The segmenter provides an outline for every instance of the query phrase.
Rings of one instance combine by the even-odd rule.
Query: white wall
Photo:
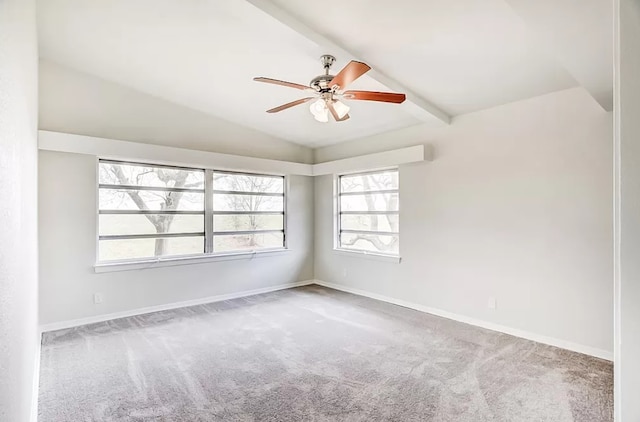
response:
[[[37,333],[37,222],[36,214],[37,164],[37,49],[34,2],[29,0],[1,0],[0,5],[0,199],[0,318],[0,421],[22,422],[29,421],[32,403],[37,398],[33,396],[34,368],[38,340]]]
[[[616,230],[618,251],[616,257],[618,268],[616,284],[616,391],[616,420],[626,422],[640,421],[640,342],[640,130],[640,41],[640,8],[638,1],[620,0],[618,36],[619,42],[617,59],[616,138],[618,153],[617,171],[618,175],[617,186],[618,216]]]
[[[39,184],[40,214],[40,322],[47,324],[107,314],[284,284],[313,278],[313,181],[305,177],[291,177],[288,245],[292,250],[281,255],[246,260],[228,261],[131,271],[95,274],[93,268],[95,260],[96,206],[95,156],[41,151]],[[312,152],[309,148],[281,140],[194,110],[46,61],[40,61],[39,129],[199,150],[305,163],[312,162]],[[105,301],[99,305],[93,304],[93,292],[102,292]]]
[[[222,261],[169,267],[95,274],[93,267],[96,257],[96,157],[89,155],[44,151],[40,151],[39,177],[40,281],[40,322],[48,324],[166,304],[280,285],[313,278],[313,180],[309,177],[291,175],[288,196],[289,212],[287,216],[289,251],[274,255],[249,259]],[[104,302],[96,305],[92,302],[95,291],[103,294]]]
[[[321,280],[512,328],[574,344],[580,349],[609,357],[613,348],[612,229],[612,115],[603,111],[581,87],[458,117],[450,127],[436,132],[424,126],[418,126],[316,151],[317,160],[324,161],[422,143],[431,143],[435,148],[435,161],[400,166],[400,247],[402,262],[398,264],[338,254],[332,250],[332,176],[316,177],[316,214],[315,277]],[[497,310],[490,310],[487,305],[489,296],[497,298]]]
[[[184,148],[290,161],[310,163],[312,158],[312,150],[212,116],[140,92],[42,59],[40,63],[39,128],[44,130],[171,146]]]

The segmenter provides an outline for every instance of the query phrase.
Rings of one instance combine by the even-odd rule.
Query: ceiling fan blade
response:
[[[305,90],[312,89],[308,86],[307,86],[295,83],[284,81],[269,78],[261,77],[256,77],[252,79],[255,81],[273,84],[276,85],[284,86],[302,90]]]
[[[327,101],[326,103],[329,110],[336,122],[339,122],[344,121],[350,118],[349,114],[345,114],[342,118],[340,118],[331,101]]]
[[[277,107],[267,110],[267,113],[276,113],[295,106],[298,105],[305,103],[316,98],[317,97],[308,97],[301,99],[287,103]]]
[[[337,85],[340,89],[344,89],[347,85],[354,81],[367,72],[371,69],[368,65],[362,62],[356,61],[351,61],[333,78],[329,84],[329,87],[333,87]]]
[[[406,97],[406,94],[394,93],[381,92],[369,91],[345,91],[343,94],[344,99],[355,100],[376,101],[381,102],[394,103],[399,104],[405,101]]]

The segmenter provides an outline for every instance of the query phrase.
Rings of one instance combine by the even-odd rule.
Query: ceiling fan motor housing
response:
[[[311,80],[310,86],[320,92],[328,92],[332,90],[329,88],[329,84],[334,77],[334,75],[324,74],[326,75],[320,75]]]

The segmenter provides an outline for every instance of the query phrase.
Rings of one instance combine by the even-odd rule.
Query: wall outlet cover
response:
[[[495,297],[490,297],[488,300],[487,305],[489,309],[494,309],[494,311],[497,307],[497,302]]]

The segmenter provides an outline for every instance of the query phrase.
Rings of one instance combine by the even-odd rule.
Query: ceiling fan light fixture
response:
[[[350,107],[343,103],[338,100],[333,101],[333,106],[339,118],[341,119],[349,113],[350,109]]]
[[[316,120],[320,122],[325,123],[329,121],[329,112],[324,99],[320,97],[317,101],[313,102],[310,106],[310,111]]]

